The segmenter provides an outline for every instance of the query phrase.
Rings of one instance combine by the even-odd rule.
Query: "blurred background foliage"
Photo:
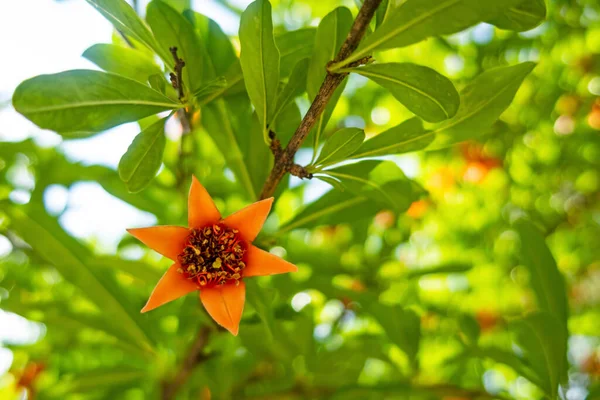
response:
[[[542,399],[547,393],[545,381],[562,358],[560,343],[533,336],[520,318],[537,309],[540,278],[525,266],[529,256],[551,262],[552,255],[562,276],[548,283],[550,301],[568,301],[567,381],[560,395],[570,400],[600,398],[600,47],[600,2],[593,0],[549,0],[547,22],[521,34],[482,23],[462,33],[376,54],[377,61],[410,61],[433,68],[450,77],[458,88],[488,68],[529,61],[538,63],[499,122],[475,139],[446,149],[388,157],[425,190],[404,213],[370,206],[350,209],[337,219],[298,219],[303,215],[318,215],[305,207],[322,196],[328,185],[291,178],[288,190],[282,191],[258,243],[300,266],[297,274],[261,278],[249,295],[238,338],[225,333],[213,334],[201,361],[178,395],[183,399],[283,399],[306,398],[359,399],[447,399],[495,398]],[[168,263],[121,231],[114,240],[116,247],[65,229],[63,216],[70,203],[51,201],[52,193],[68,193],[83,182],[96,182],[110,195],[142,211],[139,223],[184,224],[187,181],[180,179],[179,127],[170,126],[162,171],[146,190],[129,194],[114,168],[72,160],[57,146],[48,146],[36,136],[20,141],[0,142],[0,309],[5,310],[0,331],[12,332],[2,344],[12,352],[12,364],[0,380],[0,399],[9,399],[28,391],[30,398],[159,398],[161,384],[172,378],[199,328],[208,323],[195,296],[188,296],[141,317],[138,311]],[[413,116],[385,90],[361,76],[351,75],[325,134],[343,127],[360,127],[369,138]],[[201,179],[225,215],[249,202],[245,190],[234,178],[212,137],[199,131],[186,146],[185,170]],[[305,0],[273,0],[272,5],[276,34],[315,25],[340,2]],[[277,129],[281,137],[292,133],[310,102],[302,97]],[[523,215],[532,220],[543,235],[537,241],[522,233],[533,228],[512,223]],[[220,0],[220,4],[237,18],[247,2]],[[553,326],[533,314],[526,323],[552,334]],[[192,5],[202,13],[202,3],[168,2],[182,10]],[[296,158],[310,161],[309,142]],[[534,347],[541,342],[554,358]],[[13,205],[29,203],[26,213]],[[355,14],[358,4],[344,2]]]

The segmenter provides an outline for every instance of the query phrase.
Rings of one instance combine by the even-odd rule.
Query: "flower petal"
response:
[[[200,296],[202,302],[205,308],[210,315],[217,323],[225,328],[234,335],[237,336],[245,301],[245,284],[241,280],[237,286],[234,282],[209,288],[201,289]]]
[[[169,268],[159,281],[141,312],[144,313],[176,299],[200,288],[195,283],[185,278],[184,275],[176,271],[181,267],[179,263],[175,263]]]
[[[291,272],[296,272],[298,268],[294,265],[275,255],[261,249],[251,244],[246,251],[246,266],[243,271],[243,277],[257,276],[261,276]]]
[[[221,219],[221,215],[214,203],[211,196],[194,175],[192,177],[192,182],[188,198],[188,226],[191,228],[201,228],[217,222]]]
[[[273,197],[256,202],[248,206],[229,216],[223,220],[224,224],[231,228],[238,229],[242,239],[248,242],[252,242],[256,237],[260,231],[269,213],[273,202]]]
[[[141,228],[127,229],[128,232],[149,247],[161,254],[175,261],[177,257],[182,251],[185,245],[186,240],[189,234],[189,229],[183,227],[173,226],[157,226],[155,227]]]

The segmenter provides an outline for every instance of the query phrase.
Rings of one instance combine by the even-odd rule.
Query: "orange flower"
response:
[[[188,200],[188,228],[176,226],[160,226],[127,230],[135,237],[159,253],[171,259],[174,263],[161,278],[141,312],[146,312],[199,289],[201,302],[214,320],[233,334],[237,335],[245,301],[245,287],[244,278],[298,271],[296,266],[278,257],[251,244],[258,234],[263,225],[272,206],[273,198],[258,201],[223,219],[209,194],[197,179],[193,177]]]

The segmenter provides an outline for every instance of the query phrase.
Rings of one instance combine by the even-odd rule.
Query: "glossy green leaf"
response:
[[[166,143],[166,139],[164,129],[166,119],[162,119],[147,128],[137,135],[120,161],[118,168],[120,178],[124,181],[127,187],[130,192],[138,192],[145,188],[155,176],[161,166]]]
[[[319,166],[331,165],[346,159],[358,149],[364,141],[365,137],[364,131],[362,129],[354,128],[345,128],[335,132],[325,143],[314,165]]]
[[[130,305],[123,290],[97,269],[91,268],[87,262],[94,257],[88,250],[65,232],[54,219],[47,215],[42,208],[31,206],[25,209],[15,207],[7,209],[8,214],[12,222],[11,227],[20,237],[28,243],[38,255],[54,266],[64,279],[79,289],[81,293],[94,303],[103,314],[106,319],[106,323],[114,324],[121,333],[122,337],[134,345],[146,350],[151,350],[151,339],[140,320],[139,311]]]
[[[236,134],[236,127],[232,124],[231,111],[224,100],[220,99],[212,102],[203,108],[203,123],[205,128],[215,142],[227,161],[228,165],[236,176],[244,190],[250,199],[257,199],[257,194],[252,183],[252,179],[244,158],[238,136]],[[260,142],[261,147],[265,147],[264,143]],[[247,127],[238,127],[241,129],[247,129]]]
[[[306,81],[309,59],[300,60],[294,68],[288,80],[287,84],[283,87],[278,96],[275,110],[269,124],[276,120],[283,110],[297,97],[306,91]]]
[[[339,51],[349,32],[353,22],[353,18],[351,12],[345,7],[338,7],[324,17],[321,21],[318,27],[315,38],[315,43],[309,67],[307,79],[307,91],[310,101],[315,98],[327,74],[327,64],[334,59]],[[322,134],[344,89],[345,83],[336,89],[325,110],[318,119],[314,129],[314,145],[315,151],[318,146]]]
[[[133,8],[124,0],[85,0],[91,5],[107,19],[110,21],[117,30],[133,38],[147,47],[161,57],[166,64],[171,67],[173,66],[173,60],[169,53],[164,51],[155,39],[151,31],[139,17]]]
[[[370,79],[390,91],[393,96],[412,112],[423,119],[430,122],[439,122],[450,118],[456,114],[460,103],[459,95],[451,81],[431,68],[409,63],[387,63],[383,64],[372,64],[357,68],[352,68],[343,70],[357,73]]]
[[[351,155],[351,159],[381,156],[386,155],[408,153],[426,148],[434,138],[429,131],[425,130],[422,121],[417,118],[412,118],[377,135],[363,143],[356,152]]]
[[[566,295],[566,285],[563,277],[558,269],[556,262],[545,241],[544,237],[538,229],[529,221],[522,219],[514,222],[514,227],[518,232],[521,242],[520,253],[521,261],[529,271],[530,277],[530,284],[535,294],[540,310],[545,311],[553,315],[566,327],[568,315],[568,305]]]
[[[407,209],[416,198],[420,191],[414,185],[404,174],[395,163],[388,161],[367,160],[331,169],[324,170],[319,173],[338,179],[346,189],[358,195],[363,195],[397,212],[401,212]]]
[[[183,69],[183,79],[186,90],[192,93],[199,89],[206,78],[204,50],[191,23],[178,12],[166,4],[159,0],[154,0],[148,5],[146,19],[152,30],[163,52],[170,52],[170,47],[176,47],[178,51],[178,57],[184,60],[185,66]]]
[[[286,32],[275,36],[275,43],[280,52],[280,77],[283,78],[288,77],[299,61],[305,58],[310,58],[312,54],[315,41],[316,29],[314,28],[304,28],[293,31]]]
[[[567,347],[567,334],[564,325],[551,313],[540,312],[512,322],[510,327],[515,336],[515,340],[531,369],[537,376],[540,386],[549,398],[556,399],[558,395],[559,384],[566,382],[567,370],[568,366],[566,357]]]
[[[462,31],[468,27],[493,17],[522,0],[499,0],[491,1],[469,0],[408,0],[391,11],[385,21],[377,28],[375,32],[364,39],[357,50],[348,58],[342,62],[332,65],[332,69],[336,69],[369,55],[374,51],[408,46],[430,37],[450,34]]]
[[[236,54],[231,41],[228,36],[224,33],[219,25],[211,19],[199,13],[187,9],[183,14],[193,25],[206,50],[207,55],[210,57],[211,63],[217,75],[223,75],[234,63],[238,62],[238,58]]]
[[[208,82],[207,82],[194,93],[193,94],[196,98],[197,101],[201,102],[210,97],[216,95],[214,94],[220,92],[228,86],[227,81],[224,77],[220,76]]]
[[[68,137],[82,137],[94,134],[126,122],[131,122],[165,110],[181,108],[183,104],[178,104],[162,94],[136,81],[113,74],[88,70],[75,70],[49,75],[41,75],[25,81],[18,86],[13,96],[14,108],[41,128],[54,130]]]
[[[145,84],[151,75],[161,75],[162,71],[154,61],[154,60],[145,53],[141,51],[130,48],[109,44],[95,44],[87,49],[82,56],[97,65],[104,70],[139,81]]]
[[[545,0],[521,0],[521,2],[509,8],[493,19],[488,21],[490,23],[502,29],[518,31],[526,31],[534,28],[541,24],[546,19],[546,7]]]
[[[268,142],[268,124],[276,106],[279,79],[280,55],[274,41],[271,11],[271,6],[268,0],[256,0],[247,7],[241,17],[239,33],[241,48],[240,60],[247,92],[255,108],[258,118],[263,130],[264,138]]]
[[[157,74],[149,76],[148,81],[148,82],[153,89],[163,94],[166,94],[166,81],[164,77],[161,72],[161,74]]]
[[[453,118],[442,123],[430,132],[436,137],[427,149],[439,149],[466,140],[477,137],[486,132],[510,104],[524,79],[535,67],[534,63],[528,62],[513,66],[494,68],[486,71],[470,82],[461,92],[461,102],[458,112]]]

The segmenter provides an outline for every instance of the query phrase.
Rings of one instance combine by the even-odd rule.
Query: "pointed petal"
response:
[[[254,240],[260,231],[269,213],[273,202],[273,198],[269,198],[254,203],[229,216],[222,221],[231,228],[238,229],[243,240],[250,242]]]
[[[225,328],[234,335],[237,336],[245,301],[245,283],[241,280],[237,286],[234,282],[223,285],[205,289],[201,289],[200,296],[202,302],[205,308],[210,315],[217,323]]]
[[[218,222],[221,218],[220,212],[215,205],[210,195],[207,191],[201,184],[195,176],[193,176],[188,199],[188,226],[191,228],[201,228],[214,223]]]
[[[199,289],[197,285],[191,281],[185,278],[185,276],[177,271],[177,269],[182,267],[177,262],[170,267],[159,281],[151,294],[149,299],[141,312],[144,313],[176,299],[191,292]]]
[[[128,232],[149,247],[161,254],[175,261],[177,257],[182,251],[185,245],[186,240],[189,234],[189,229],[183,227],[173,226],[157,226],[155,227],[141,228],[127,229]]]
[[[243,277],[257,276],[261,276],[291,272],[296,272],[297,268],[296,266],[275,255],[261,249],[251,244],[246,251],[246,267],[243,271]]]

